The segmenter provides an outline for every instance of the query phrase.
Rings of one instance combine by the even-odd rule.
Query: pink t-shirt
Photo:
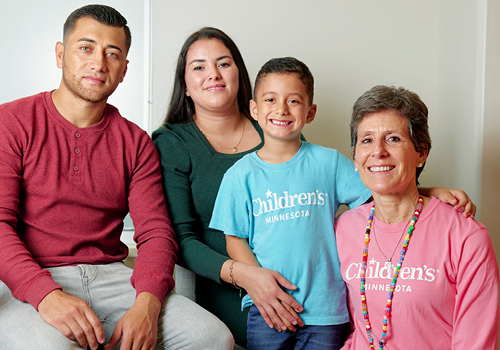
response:
[[[433,197],[417,221],[397,283],[392,302],[392,314],[389,319],[385,350],[403,349],[407,350],[416,349],[497,350],[499,322],[498,287],[499,278],[497,264],[491,241],[485,226],[475,220],[465,218],[450,205],[444,204]],[[366,227],[371,204],[366,204],[342,214],[336,222],[335,229],[343,279],[347,283],[349,307],[354,330],[343,349],[367,350],[369,346],[361,304],[360,291],[360,272]],[[366,292],[369,317],[376,348],[381,337],[383,315],[388,298],[389,288],[392,278],[384,267],[386,260],[380,250],[388,257],[391,255],[407,223],[392,225],[381,222],[374,218],[374,228],[371,232],[366,277]],[[392,261],[395,266],[400,256],[404,236],[395,251]],[[380,249],[375,240],[374,229]]]
[[[138,244],[138,257],[131,282],[138,293],[144,291],[153,292],[161,301],[174,284],[172,274],[177,252],[175,237],[169,221],[161,183],[161,176],[157,151],[148,134],[134,124],[121,117],[117,109],[110,105],[106,106],[102,120],[96,125],[85,128],[77,128],[60,115],[53,104],[50,91],[4,104],[0,108],[0,278],[11,290],[14,297],[30,303],[36,308],[41,300],[52,290],[60,288],[52,279],[49,272],[42,268],[81,264],[102,264],[119,261],[127,256],[127,248],[120,240],[124,217],[129,210],[135,226],[135,239]]]

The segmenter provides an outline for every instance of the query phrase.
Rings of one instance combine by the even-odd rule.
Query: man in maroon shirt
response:
[[[157,341],[161,348],[228,349],[234,344],[230,332],[219,320],[192,302],[172,292],[174,285],[172,275],[178,249],[168,216],[161,186],[161,175],[156,150],[148,135],[138,127],[120,116],[116,108],[107,104],[107,99],[124,79],[127,69],[127,55],[132,39],[124,17],[111,7],[99,5],[89,5],[74,11],[64,24],[64,40],[56,45],[57,64],[63,74],[59,89],[0,105],[0,241],[0,349],[70,349],[77,345],[94,349],[107,342],[106,349],[114,348],[121,341],[121,349],[154,349]],[[120,240],[123,219],[129,210],[134,223],[138,254],[134,273],[120,262],[127,256],[127,248]]]

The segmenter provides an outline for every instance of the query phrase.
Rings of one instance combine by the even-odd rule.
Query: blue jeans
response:
[[[88,303],[101,321],[105,331],[106,341],[109,340],[117,322],[135,301],[136,293],[130,282],[132,270],[120,262],[104,265],[83,265],[48,268],[55,282],[61,286],[64,292],[82,299]],[[220,320],[187,298],[172,292],[165,297],[160,315],[157,345],[155,349],[203,349],[224,350],[232,349],[233,341],[230,331]],[[43,321],[36,310],[29,304],[14,298],[6,285],[0,281],[0,349],[5,350],[29,349],[46,350],[58,350],[81,349],[77,343],[70,340],[57,330]]]
[[[247,327],[247,350],[303,350],[301,349],[313,350],[340,349],[350,328],[349,323],[338,325],[317,326],[311,325],[306,325],[303,327],[297,327],[297,332],[285,331],[279,332],[273,328],[270,328],[264,321],[256,306],[252,305],[249,311]]]

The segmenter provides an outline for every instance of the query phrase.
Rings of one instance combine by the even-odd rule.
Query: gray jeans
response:
[[[48,268],[55,282],[59,284],[66,293],[81,298],[89,304],[101,321],[105,331],[106,341],[109,340],[116,324],[123,315],[134,303],[136,294],[130,283],[132,270],[120,262],[106,265],[83,265]],[[187,298],[171,292],[165,298],[159,320],[158,339],[156,349],[211,349],[215,350],[232,349],[234,341],[229,330],[220,320]],[[68,339],[57,330],[43,321],[36,310],[29,304],[14,298],[6,285],[0,281],[0,350],[32,349],[43,350],[57,350],[80,349],[78,344]]]

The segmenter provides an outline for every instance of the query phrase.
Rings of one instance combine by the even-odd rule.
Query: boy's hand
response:
[[[449,191],[450,195],[455,197],[449,201],[449,204],[454,205],[455,210],[463,211],[463,216],[466,217],[471,216],[469,217],[474,218],[476,213],[476,206],[464,191],[455,189],[450,189]]]
[[[281,302],[283,306],[287,309],[287,311],[291,313],[298,321],[297,325],[301,327],[305,326],[304,325],[303,321],[301,319],[295,311],[291,306],[283,302]],[[278,315],[289,331],[295,332],[297,329],[294,325],[289,322],[285,317],[282,317],[279,313]],[[283,330],[275,324],[274,327],[277,331],[281,332]]]
[[[430,194],[436,197],[443,202],[448,204],[453,205],[454,209],[459,211],[463,211],[463,217],[469,217],[474,218],[476,211],[476,207],[469,197],[464,191],[455,189],[450,189],[439,187],[428,189],[432,191]]]

